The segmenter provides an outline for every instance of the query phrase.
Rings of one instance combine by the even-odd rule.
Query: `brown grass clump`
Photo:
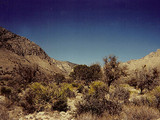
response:
[[[112,96],[113,98],[112,99],[120,101],[124,101],[122,102],[127,103],[129,102],[130,92],[124,88],[122,87],[117,87],[114,92]]]
[[[4,106],[0,105],[0,120],[9,120],[10,118],[9,119],[9,114],[7,110]]]
[[[146,106],[128,106],[124,109],[126,114],[127,120],[149,120],[158,119],[160,116],[159,111],[156,109]]]
[[[84,113],[79,115],[78,115],[76,119],[74,120],[120,120],[120,118],[118,116],[114,116],[107,113],[105,115],[101,116],[92,115],[91,113]]]
[[[121,103],[120,105],[118,102],[109,101],[104,98],[101,98],[97,99],[97,96],[92,95],[88,95],[86,96],[85,96],[83,101],[78,103],[79,104],[76,104],[77,109],[76,113],[77,111],[77,115],[80,115],[81,114],[90,112],[92,115],[102,116],[104,112],[108,112],[111,115],[119,115],[121,113],[122,109]]]

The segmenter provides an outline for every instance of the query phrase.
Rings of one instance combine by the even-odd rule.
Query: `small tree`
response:
[[[94,64],[90,66],[90,71],[92,75],[92,81],[98,80],[103,77],[102,76],[101,66],[98,64]]]
[[[59,73],[56,73],[54,76],[56,84],[59,85],[59,83],[62,83],[65,79],[64,75]]]
[[[102,77],[101,66],[97,64],[94,64],[90,66],[84,65],[79,65],[75,66],[73,72],[70,73],[70,77],[76,80],[85,80],[85,81],[87,84],[93,81],[98,80]]]
[[[108,85],[109,88],[111,84],[112,83],[120,78],[121,76],[125,76],[126,75],[125,68],[123,68],[119,66],[120,62],[117,61],[117,57],[115,56],[111,56],[104,58],[105,65],[104,66],[104,73],[105,81]]]
[[[145,65],[141,67],[143,68],[142,69],[138,71],[136,71],[136,76],[135,76],[137,80],[137,87],[142,91],[140,93],[142,94],[144,89],[146,88],[146,89],[150,90],[154,88],[154,87],[158,85],[158,80],[159,76],[157,68],[153,68],[152,70],[148,71],[147,70],[146,65]]]
[[[70,77],[71,77],[76,80],[85,80],[89,78],[89,67],[86,65],[78,65],[74,67],[73,72],[70,73]]]

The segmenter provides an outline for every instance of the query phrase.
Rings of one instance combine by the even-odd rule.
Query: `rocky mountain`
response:
[[[78,65],[77,64],[69,62],[70,61],[60,61],[53,59],[52,59],[56,66],[65,73],[70,73],[74,67],[74,66]]]
[[[63,62],[55,60],[49,57],[42,48],[33,42],[24,37],[22,37],[11,32],[1,27],[0,28],[0,75],[0,80],[4,80],[4,79],[8,80],[13,79],[20,79],[18,78],[16,77],[22,77],[21,79],[25,79],[27,76],[33,79],[35,78],[44,79],[52,79],[52,76],[57,73],[61,73],[65,75],[68,75],[71,71],[75,64],[73,64],[69,62]]]
[[[146,65],[146,66],[149,70],[151,67],[151,69],[156,67],[159,71],[160,69],[160,49],[156,49],[158,50],[156,52],[152,52],[146,56],[140,59],[135,60],[131,60],[125,63],[122,64],[129,66],[128,67],[128,69],[132,71],[133,70],[142,68],[142,66]]]

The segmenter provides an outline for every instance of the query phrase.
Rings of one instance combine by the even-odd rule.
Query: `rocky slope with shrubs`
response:
[[[136,60],[121,64],[118,60],[116,56],[110,56],[103,59],[104,61],[103,71],[101,66],[98,64],[94,64],[89,66],[85,65],[77,65],[67,62],[58,61],[49,57],[39,46],[25,38],[12,33],[3,28],[0,28],[0,105],[0,120],[158,120],[160,117],[160,71],[155,67],[159,67],[159,54],[160,50],[149,55],[140,60]],[[152,67],[152,60],[156,62]],[[124,65],[128,65],[128,70]],[[70,75],[66,75],[70,72]],[[134,69],[138,68],[138,70]]]
[[[151,68],[151,69],[157,67],[160,71],[160,49],[156,49],[158,50],[156,52],[152,52],[148,55],[147,55],[144,57],[140,59],[135,60],[131,60],[125,63],[122,63],[128,66],[128,69],[132,71],[137,69],[141,69],[142,65],[143,67],[145,64],[148,69]]]
[[[24,37],[22,37],[11,32],[1,27],[0,28],[0,70],[2,75],[2,71],[3,72],[3,76],[1,75],[1,79],[6,78],[10,76],[9,73],[11,73],[15,71],[14,69],[20,69],[17,67],[21,66],[34,67],[36,66],[39,71],[42,72],[47,75],[50,74],[61,73],[66,75],[71,72],[71,70],[75,64],[54,60],[47,55],[42,48],[41,48],[33,42]],[[5,74],[6,72],[6,76]]]

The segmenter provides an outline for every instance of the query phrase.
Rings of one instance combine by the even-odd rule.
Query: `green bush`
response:
[[[27,113],[33,113],[35,111],[42,111],[47,110],[52,108],[52,110],[66,111],[67,105],[67,97],[75,97],[75,93],[73,91],[75,88],[71,85],[73,84],[63,83],[58,86],[55,84],[46,85],[41,83],[36,82],[29,85],[29,89],[24,98],[24,100],[21,100],[20,104],[24,109]]]
[[[47,102],[51,100],[54,96],[54,89],[50,88],[50,86],[45,86],[40,83],[36,82],[32,84],[31,83],[30,88],[32,92],[33,95],[34,93],[34,101],[36,104],[41,103]]]
[[[23,98],[20,102],[20,105],[25,109],[23,110],[27,112],[28,113],[33,113],[35,111],[42,111],[46,109],[49,109],[47,105],[48,104],[52,103],[54,99],[55,99],[59,96],[55,96],[58,94],[56,94],[57,86],[53,84],[54,85],[50,86],[52,85],[46,86],[40,83],[36,82],[29,85],[29,87],[28,92],[27,90]]]
[[[90,95],[96,95],[98,98],[98,96],[102,97],[100,96],[105,96],[105,95],[108,91],[108,87],[107,86],[104,82],[100,81],[94,81],[94,83],[93,81],[89,87],[90,88],[88,92],[89,92]]]
[[[78,65],[74,67],[73,72],[70,73],[70,77],[75,80],[84,80],[87,85],[91,82],[97,80],[98,80],[102,77],[101,66],[97,64],[94,64],[90,66],[84,65]]]
[[[62,86],[59,88],[59,97],[69,97],[70,98],[75,97],[75,93],[73,92],[74,88],[72,84],[64,83],[60,85]]]

